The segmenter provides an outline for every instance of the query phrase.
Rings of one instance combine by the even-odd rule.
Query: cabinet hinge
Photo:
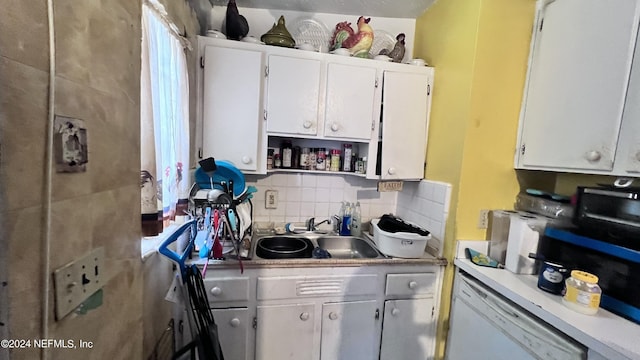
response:
[[[540,21],[539,31],[542,31],[543,27],[544,19],[543,17]]]
[[[199,159],[202,159],[203,157],[203,152],[202,148],[198,148],[198,155]]]
[[[379,79],[380,78],[376,77],[375,82],[375,88],[378,88],[379,84]]]
[[[263,117],[264,121],[267,121],[267,112],[266,108],[263,112]]]
[[[432,307],[432,315],[431,313],[432,320],[435,314],[435,307]]]
[[[255,329],[257,329],[257,317],[253,317],[252,326]]]
[[[203,68],[204,68],[204,57],[201,56],[200,59],[200,67]]]
[[[265,77],[268,77],[269,73],[269,66],[265,66]]]
[[[526,150],[526,146],[527,145],[523,144],[521,146],[520,152],[521,150],[521,155],[524,155]]]
[[[375,318],[377,321],[380,317],[380,313],[379,309],[376,309],[375,314]]]
[[[430,84],[428,84],[427,87],[427,95],[430,95],[430,90],[431,92],[430,88]]]

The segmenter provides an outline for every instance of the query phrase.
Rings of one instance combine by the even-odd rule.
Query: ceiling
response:
[[[369,17],[409,18],[414,19],[418,18],[436,0],[378,0],[374,1],[368,0],[236,0],[237,6],[242,7],[281,10],[285,10],[314,13],[321,13],[340,14],[357,16],[362,15]],[[208,0],[212,6],[226,6],[229,0]]]

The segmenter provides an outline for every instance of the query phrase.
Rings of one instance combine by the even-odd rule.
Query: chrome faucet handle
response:
[[[307,220],[307,231],[314,231],[315,229],[315,219],[316,218],[312,217]]]

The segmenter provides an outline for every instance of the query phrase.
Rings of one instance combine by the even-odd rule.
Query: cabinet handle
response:
[[[306,129],[307,129],[311,128],[312,124],[312,122],[310,121],[306,121],[303,123],[303,127]]]
[[[338,123],[334,122],[333,124],[332,122],[331,129],[333,132],[337,132],[339,130],[339,126]]]
[[[391,314],[393,316],[398,316],[400,312],[401,311],[397,308],[393,308],[395,309],[392,309]]]
[[[218,296],[222,294],[222,289],[218,287],[215,287],[211,289],[211,294],[214,296]]]
[[[392,167],[388,169],[388,174],[390,175],[394,175],[396,173],[396,169],[393,167]]]
[[[243,164],[249,164],[251,161],[251,157],[247,156],[243,156],[241,160]]]
[[[339,317],[338,316],[335,312],[330,312],[329,315],[329,319],[334,320],[335,320]]]
[[[591,151],[586,154],[586,159],[591,162],[595,162],[600,160],[601,158],[601,153],[597,151]]]
[[[415,289],[417,286],[418,285],[416,281],[411,281],[408,283],[408,287],[411,289]]]
[[[240,324],[240,320],[238,318],[235,318],[231,319],[229,323],[231,327],[235,327],[234,328],[239,326]]]
[[[307,321],[309,318],[309,314],[310,313],[304,312],[300,314],[300,319],[303,321]]]

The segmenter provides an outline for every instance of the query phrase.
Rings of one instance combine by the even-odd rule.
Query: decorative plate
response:
[[[331,38],[331,33],[324,23],[311,18],[302,17],[295,20],[289,25],[290,32],[296,43],[299,45],[306,43],[312,44],[317,51],[324,52],[328,52],[329,42]]]
[[[386,49],[389,51],[391,51],[395,45],[396,41],[395,37],[385,31],[381,30],[374,30],[374,38],[372,46],[370,50],[370,54],[374,57],[379,54],[382,49]]]

